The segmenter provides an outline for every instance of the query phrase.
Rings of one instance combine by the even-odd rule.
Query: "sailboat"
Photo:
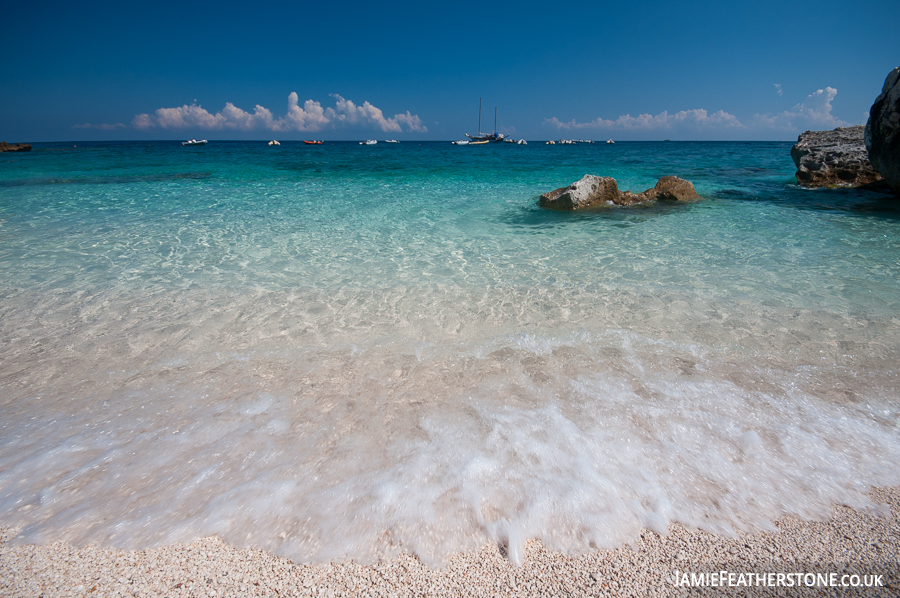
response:
[[[481,113],[482,103],[480,97],[479,102],[479,107],[478,134],[473,136],[474,135],[464,134],[471,140],[470,144],[478,145],[483,144],[501,142],[504,140],[504,135],[497,133],[496,129],[497,115],[497,109],[495,106],[495,123],[494,132],[489,134],[481,132],[480,128],[481,126]]]

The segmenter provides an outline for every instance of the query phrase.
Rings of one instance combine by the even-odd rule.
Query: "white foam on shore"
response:
[[[22,352],[18,373],[6,373],[0,451],[0,523],[25,526],[20,542],[94,542],[126,548],[166,544],[214,534],[239,547],[256,547],[306,562],[350,558],[368,562],[407,548],[429,563],[488,541],[507,545],[510,558],[518,563],[525,539],[537,537],[550,547],[576,553],[592,547],[614,547],[635,539],[642,526],[663,533],[671,521],[727,535],[737,530],[771,529],[772,520],[787,513],[809,518],[826,517],[834,503],[871,508],[864,493],[870,486],[900,484],[900,435],[894,373],[882,348],[897,332],[885,320],[860,326],[858,317],[773,309],[762,315],[740,314],[746,329],[776,331],[735,343],[744,333],[698,317],[718,306],[690,306],[696,328],[659,325],[660,316],[679,322],[678,302],[669,297],[658,300],[674,306],[665,317],[646,309],[644,332],[635,306],[631,330],[615,330],[597,315],[597,326],[465,338],[465,331],[423,338],[364,334],[379,341],[348,344],[343,337],[329,337],[331,344],[279,347],[268,327],[283,324],[262,304],[255,325],[234,327],[260,336],[226,336],[201,316],[197,328],[182,330],[171,316],[163,332],[134,308],[102,321],[112,338],[127,338],[132,350],[72,353],[64,348],[73,340],[45,338],[50,359]],[[830,342],[821,322],[845,323],[844,342],[857,350],[841,359],[819,355]],[[481,304],[457,302],[460,323]],[[446,331],[439,304],[427,326]],[[82,347],[97,327],[88,321],[76,339]],[[527,296],[520,296],[518,317],[531,318]],[[381,321],[370,313],[356,316],[375,328]],[[199,314],[189,297],[179,309]],[[178,339],[179,352],[159,337]]]

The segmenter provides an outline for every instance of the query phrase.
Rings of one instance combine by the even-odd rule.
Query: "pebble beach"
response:
[[[874,489],[869,495],[878,508],[868,513],[836,505],[830,521],[810,522],[788,517],[776,521],[778,531],[726,538],[672,524],[664,537],[645,529],[637,542],[616,550],[592,551],[575,557],[547,549],[538,541],[527,541],[524,565],[514,567],[505,556],[503,546],[488,545],[477,551],[452,555],[441,568],[429,568],[408,552],[390,561],[364,566],[351,562],[304,565],[257,550],[237,550],[215,537],[146,550],[122,551],[95,546],[77,547],[62,543],[40,546],[14,544],[14,528],[3,528],[0,538],[0,594],[9,598],[87,596],[204,597],[430,596],[487,597],[510,596],[576,596],[659,597],[697,595],[752,596],[897,596],[900,592],[900,487]],[[676,586],[676,572],[711,573],[723,570],[736,573],[790,572],[883,575],[880,587],[690,587]]]

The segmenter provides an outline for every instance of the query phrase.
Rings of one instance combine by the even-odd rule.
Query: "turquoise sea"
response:
[[[261,548],[307,563],[349,558],[369,562],[408,550],[434,565],[453,552],[499,542],[518,563],[528,537],[569,553],[623,545],[646,527],[663,533],[671,521],[721,534],[770,528],[778,516],[827,517],[834,503],[870,508],[868,487],[900,484],[900,200],[872,191],[799,189],[787,143],[649,143],[457,146],[444,142],[386,144],[225,142],[187,148],[176,142],[36,144],[31,154],[0,154],[0,525],[20,527],[21,542],[94,542],[124,548],[155,546],[215,534],[237,547]],[[692,180],[703,201],[561,214],[537,207],[537,196],[589,174],[614,176],[623,190],[642,191],[667,174]]]

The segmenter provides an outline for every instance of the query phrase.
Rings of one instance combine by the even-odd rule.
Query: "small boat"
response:
[[[399,143],[399,141],[397,140],[392,139],[390,140],[385,140],[385,143]]]
[[[478,140],[476,141],[474,140],[469,142],[469,145],[477,145],[488,144],[490,140]]]
[[[269,147],[270,146],[279,146],[281,145],[279,141],[275,140],[272,140],[268,142]]]
[[[523,139],[519,139],[516,143],[518,145],[527,145],[527,141]]]
[[[569,140],[565,140],[561,139],[558,143],[560,144],[567,145],[574,145],[575,143],[575,141],[570,139]]]
[[[550,140],[545,143],[548,145],[552,145],[556,144],[556,142],[552,140]]]
[[[204,145],[208,143],[208,141],[204,139],[205,140],[201,140],[191,139],[184,142],[182,142],[182,146]]]
[[[610,144],[615,144],[614,140],[610,139],[605,143]]]
[[[360,145],[373,145],[377,144],[377,140],[365,140],[367,141],[359,142]]]
[[[454,145],[467,145],[471,142],[467,139],[461,139],[463,140],[452,141],[451,143]]]

